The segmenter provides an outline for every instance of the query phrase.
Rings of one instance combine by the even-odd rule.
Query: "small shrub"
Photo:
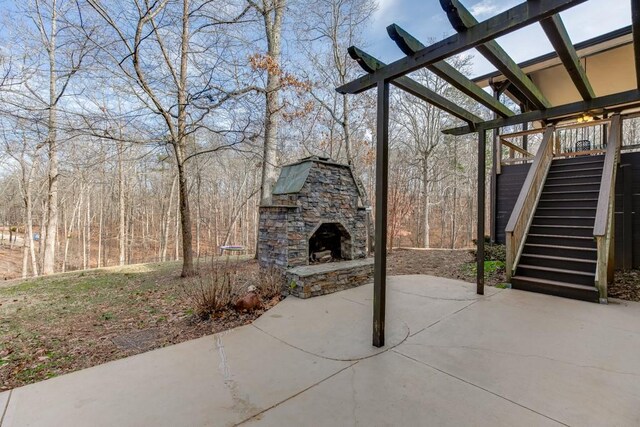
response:
[[[282,290],[282,286],[284,278],[280,270],[273,268],[266,268],[260,269],[258,278],[255,285],[260,295],[266,299],[271,299],[281,294]]]
[[[238,295],[238,267],[236,262],[231,262],[228,256],[224,262],[216,261],[212,259],[210,269],[202,272],[195,281],[195,283],[189,290],[189,294],[194,306],[194,313],[200,318],[204,320],[208,319],[215,314],[228,308],[234,301]]]
[[[485,279],[489,279],[493,275],[504,272],[505,268],[504,262],[500,261],[484,261],[484,271]],[[476,275],[477,269],[477,264],[474,262],[464,264],[464,268],[469,275]]]
[[[506,247],[507,246],[491,242],[489,237],[485,237],[484,254],[485,252],[485,261],[499,261],[504,263],[506,260]],[[476,248],[470,251],[475,257],[477,253]],[[477,240],[474,239],[473,242],[477,248]]]
[[[102,320],[108,321],[113,319],[114,317],[113,313],[107,312],[103,312],[101,316]]]

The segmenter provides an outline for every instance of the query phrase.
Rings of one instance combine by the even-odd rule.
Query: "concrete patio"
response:
[[[120,360],[0,394],[1,426],[203,426],[207,425],[332,426],[353,425],[376,426],[450,425],[523,426],[551,425],[640,426],[640,304],[615,301],[605,306],[520,291],[488,288],[486,297],[475,296],[473,284],[427,276],[404,276],[390,278],[387,317],[387,347],[378,350],[371,346],[371,285],[307,300],[288,298],[249,326]]]

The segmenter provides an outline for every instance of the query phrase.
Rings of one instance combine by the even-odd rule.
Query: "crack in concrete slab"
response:
[[[218,367],[224,378],[224,385],[230,392],[234,407],[234,409],[240,412],[250,413],[260,409],[251,402],[248,397],[242,397],[237,382],[233,380],[230,368],[224,347],[222,337],[227,334],[228,331],[226,331],[215,335],[215,343],[220,359]]]
[[[336,376],[346,370],[350,368],[360,362],[356,361],[347,366],[342,368],[330,375],[320,380],[306,388],[292,395],[281,401],[276,403],[245,419],[233,425],[235,426],[239,426],[248,422],[255,419],[260,419],[260,416],[269,411],[294,398],[300,395],[326,381]]]
[[[434,326],[442,321],[451,317],[466,309],[481,300],[477,299],[472,301],[468,304],[461,308],[437,320],[423,328],[410,335],[410,337],[412,337]]]
[[[370,305],[362,302],[361,302],[350,299],[345,297],[340,297],[343,299],[350,302],[364,306],[368,306]]]
[[[4,421],[6,414],[8,410],[10,400],[11,400],[13,389],[11,390],[9,390],[9,394],[5,405],[3,409],[2,414],[0,418],[0,427],[1,427]]]
[[[410,330],[408,326],[405,322],[401,322],[406,328],[406,333],[404,337],[396,344],[380,351],[376,353],[366,356],[362,357],[346,358],[334,358],[321,355],[312,352],[296,346],[287,342],[284,340],[276,336],[271,334],[252,323],[251,325],[260,331],[272,338],[286,345],[310,355],[323,359],[328,360],[342,362],[347,362],[364,360],[384,353],[392,349],[405,342],[410,335]]]
[[[437,345],[417,343],[407,343],[404,345],[408,346],[425,347],[449,349],[464,349],[472,351],[486,352],[500,355],[513,356],[527,358],[534,358],[552,361],[572,366],[579,368],[583,368],[597,370],[615,374],[625,375],[640,376],[640,373],[613,370],[591,365],[586,365],[575,363],[569,361],[542,355],[530,354],[525,354],[513,352],[489,349],[489,348],[469,346],[455,346]]]
[[[220,359],[219,367],[224,377],[225,381],[229,380],[231,375],[230,374],[230,370],[227,361],[226,355],[222,341],[222,336],[226,333],[224,332],[215,335],[215,343]]]
[[[357,398],[357,392],[355,384],[355,370],[351,364],[350,369],[351,367],[351,374],[350,381],[351,387],[353,404],[352,411],[353,421],[353,425],[356,426],[358,425],[357,418],[357,405],[358,407]]]
[[[471,298],[455,298],[437,297],[419,294],[407,291],[404,291],[395,289],[391,289],[391,291],[403,294],[421,297],[435,300],[450,301],[476,301],[489,298],[501,292],[503,290],[500,290],[491,295],[482,296],[478,296]]]
[[[421,364],[457,380],[488,393],[518,406],[548,419],[561,425],[569,427],[570,425],[545,414],[535,410],[515,401],[490,390],[481,386],[438,368],[434,366],[409,356],[402,353],[394,349],[393,352],[399,355],[415,362]]]

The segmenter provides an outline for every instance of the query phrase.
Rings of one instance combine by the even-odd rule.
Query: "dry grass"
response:
[[[237,313],[232,310],[222,310],[204,322],[199,319],[190,294],[197,288],[200,278],[180,279],[180,263],[170,262],[101,269],[63,274],[23,281],[16,281],[0,288],[0,391],[31,383],[102,363],[250,323],[263,312]],[[237,259],[235,266],[240,283],[259,277],[257,264],[253,260]],[[211,263],[207,261],[200,264],[204,278]],[[280,299],[276,297],[264,304],[266,310]]]

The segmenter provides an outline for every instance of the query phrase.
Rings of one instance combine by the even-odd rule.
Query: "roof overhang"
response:
[[[636,89],[636,73],[634,59],[632,27],[628,26],[592,39],[574,45],[580,61],[597,97],[604,96]],[[554,52],[517,64],[527,74],[553,106],[557,106],[579,101],[582,99],[571,79],[569,74],[557,54]],[[502,83],[507,79],[500,72],[494,72],[473,79],[481,88]],[[510,98],[517,100],[516,96],[508,88],[504,91]]]

